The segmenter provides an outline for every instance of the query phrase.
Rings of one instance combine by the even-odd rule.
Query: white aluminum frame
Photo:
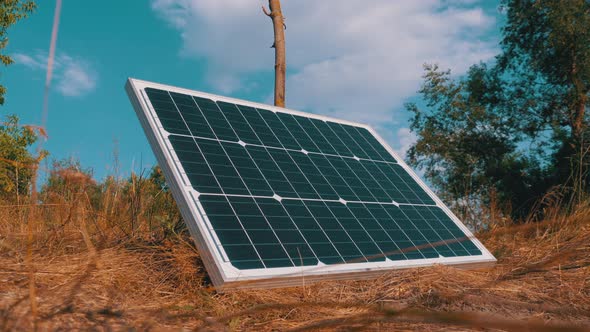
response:
[[[284,286],[300,284],[303,277],[308,281],[328,279],[357,279],[394,269],[429,266],[435,264],[477,266],[494,264],[497,260],[473,235],[470,231],[445,205],[373,128],[367,125],[344,120],[231,98],[146,81],[129,78],[125,88],[166,179],[183,217],[192,236],[215,287],[260,287],[266,285]],[[220,101],[278,112],[287,113],[325,121],[329,121],[367,129],[434,201],[481,251],[483,255],[473,256],[431,258],[397,261],[387,259],[383,262],[371,262],[328,265],[321,263],[316,266],[254,269],[248,270],[238,270],[229,263],[226,255],[221,246],[215,245],[219,242],[199,201],[199,193],[194,190],[168,138],[169,134],[163,127],[145,92],[147,87],[206,98],[216,101]]]

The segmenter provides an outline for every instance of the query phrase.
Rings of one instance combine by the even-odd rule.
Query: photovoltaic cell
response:
[[[218,260],[242,272],[263,269],[269,271],[284,268],[345,265],[350,264],[401,264],[422,260],[449,261],[472,257],[490,261],[494,259],[425,187],[365,126],[319,117],[310,116],[259,105],[220,98],[212,99],[206,95],[142,82],[144,88],[132,90],[131,95],[139,98],[140,120],[152,124],[146,131],[151,130],[163,136],[153,150],[170,154],[164,160],[185,179],[183,185],[192,195],[187,205],[198,207],[199,218],[189,215],[212,242]]]

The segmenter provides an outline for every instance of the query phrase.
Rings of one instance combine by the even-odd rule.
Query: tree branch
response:
[[[274,34],[274,41],[273,46],[275,50],[275,106],[281,107],[285,107],[285,87],[286,65],[285,36],[285,30],[284,17],[282,13],[280,0],[269,0],[270,14],[263,5],[263,12],[272,19]]]
[[[262,5],[262,10],[265,15],[269,17],[273,17],[271,15],[271,13],[269,13],[267,9],[263,6]]]

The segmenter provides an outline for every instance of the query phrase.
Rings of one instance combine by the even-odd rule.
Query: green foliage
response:
[[[590,2],[583,0],[572,0],[568,1],[552,0],[537,1],[531,0],[505,0],[504,5],[508,8],[507,23],[503,30],[503,39],[501,44],[503,52],[498,58],[499,69],[515,76],[513,80],[528,84],[522,90],[531,93],[535,93],[535,99],[539,99],[543,102],[528,104],[543,118],[557,121],[561,124],[573,126],[575,120],[575,109],[588,93],[590,88]],[[568,107],[574,112],[567,112]]]
[[[175,202],[165,182],[164,175],[159,167],[155,165],[150,172],[149,176],[145,177],[143,171],[139,174],[133,173],[121,186],[121,191],[122,202],[127,208],[128,215],[126,217],[129,221],[131,233],[135,233],[140,229],[146,229],[154,235],[161,231],[160,236],[167,237],[184,231],[185,227]]]
[[[485,172],[505,156],[515,151],[511,133],[506,131],[507,127],[502,125],[502,118],[492,112],[488,111],[485,91],[492,83],[485,75],[486,65],[472,67],[467,78],[459,81],[451,80],[450,71],[442,71],[436,66],[425,65],[424,85],[419,91],[426,102],[427,110],[422,110],[415,104],[405,105],[414,115],[410,128],[420,137],[408,152],[409,161],[414,166],[425,169],[427,177],[442,189],[455,197],[470,192],[474,185],[489,185]]]
[[[127,178],[121,179],[110,176],[99,182],[94,181],[92,170],[83,168],[78,160],[72,159],[67,159],[53,162],[49,175],[40,193],[40,199],[43,203],[61,207],[48,211],[48,215],[62,225],[72,222],[79,211],[79,207],[83,207],[94,217],[97,222],[101,220],[120,231],[124,238],[144,237],[148,240],[160,240],[183,233],[186,229],[174,199],[165,183],[164,177],[159,167],[154,167],[146,178],[143,171],[139,174],[133,173]]]
[[[167,185],[162,171],[159,166],[154,166],[151,171],[149,178],[148,177],[149,184],[146,188],[147,194],[151,201],[148,212],[147,211],[150,224],[155,223],[163,226],[166,231],[166,235],[177,234],[186,230],[186,228],[174,199]]]
[[[530,134],[534,135],[546,130],[567,130],[570,134],[568,139],[570,144],[579,147],[583,140],[583,134],[587,127],[586,107],[590,90],[590,2],[583,0],[546,0],[542,1],[530,0],[505,0],[504,5],[507,9],[507,23],[503,30],[502,53],[498,58],[498,67],[509,79],[511,89],[507,91],[507,100],[515,111],[523,115],[523,121],[529,122]]]
[[[0,52],[8,45],[8,37],[6,36],[8,29],[18,21],[24,18],[35,10],[36,6],[33,1],[13,0],[2,0],[0,3]],[[0,54],[0,62],[5,65],[9,65],[13,63],[13,61],[11,57],[5,54]],[[0,105],[4,104],[4,95],[6,91],[4,86],[0,85]]]
[[[500,104],[498,97],[501,93],[501,80],[484,64],[471,66],[465,78],[452,79],[450,71],[441,71],[437,66],[426,65],[423,84],[420,92],[426,104],[424,109],[413,103],[405,105],[407,109],[414,114],[410,128],[418,135],[418,141],[408,150],[408,162],[413,166],[424,169],[426,177],[441,191],[443,198],[455,205],[465,219],[472,213],[473,205],[477,203],[489,204],[488,194],[497,190],[499,198],[504,203],[517,208],[513,211],[517,214],[525,213],[535,201],[530,201],[531,196],[536,194],[530,190],[540,185],[538,163],[521,153],[517,148],[522,136],[518,128],[502,108],[495,107]],[[534,176],[535,182],[533,186],[529,182]]]
[[[7,200],[17,200],[19,195],[27,195],[37,161],[29,151],[29,148],[37,141],[38,137],[34,130],[29,127],[20,125],[17,115],[6,116],[6,121],[0,123],[0,198]]]
[[[40,192],[40,196],[42,200],[48,203],[59,203],[51,198],[57,197],[66,202],[71,202],[75,201],[80,193],[91,193],[98,190],[95,182],[92,177],[92,170],[83,168],[78,160],[72,159],[66,159],[58,161],[54,161],[48,177]]]
[[[498,58],[498,69],[506,78],[506,107],[512,109],[527,127],[530,138],[546,148],[549,153],[546,177],[550,183],[566,188],[572,201],[580,200],[588,188],[589,180],[586,174],[590,171],[588,119],[587,109],[590,99],[590,2],[585,0],[560,1],[556,0],[533,1],[529,0],[505,0],[504,5],[508,8],[507,23],[503,30],[502,53]]]
[[[6,200],[18,200],[22,194],[28,194],[30,183],[33,177],[34,166],[36,165],[36,161],[27,149],[37,140],[37,134],[29,127],[20,126],[18,120],[18,116],[7,116],[5,121],[0,123],[0,198]],[[8,40],[6,35],[9,28],[19,20],[25,17],[35,9],[35,5],[33,1],[10,0],[3,0],[0,4],[0,52],[6,47]],[[0,62],[5,65],[9,65],[14,61],[7,55],[0,53]],[[0,85],[0,105],[4,104],[4,95],[6,91],[4,86]],[[45,155],[44,151],[39,157],[40,160]]]
[[[526,216],[538,200],[554,187],[570,188],[568,195],[579,195],[588,185],[586,176],[590,167],[587,108],[590,91],[590,0],[504,0],[503,5],[507,12],[507,20],[502,32],[502,51],[493,67],[484,64],[474,65],[464,77],[452,78],[449,71],[441,71],[435,66],[426,66],[423,85],[420,92],[426,103],[425,108],[411,103],[407,107],[414,115],[410,126],[419,138],[407,155],[410,164],[425,170],[425,175],[447,196],[447,200],[460,205],[487,205],[492,196],[499,199],[502,205],[511,207],[513,217],[520,218]]]

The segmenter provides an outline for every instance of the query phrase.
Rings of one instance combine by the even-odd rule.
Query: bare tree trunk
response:
[[[285,88],[286,66],[285,35],[284,31],[285,27],[283,13],[282,15],[280,0],[269,0],[270,13],[263,7],[264,13],[272,19],[274,30],[274,42],[273,46],[275,49],[275,87],[274,100],[275,106],[285,107]]]

